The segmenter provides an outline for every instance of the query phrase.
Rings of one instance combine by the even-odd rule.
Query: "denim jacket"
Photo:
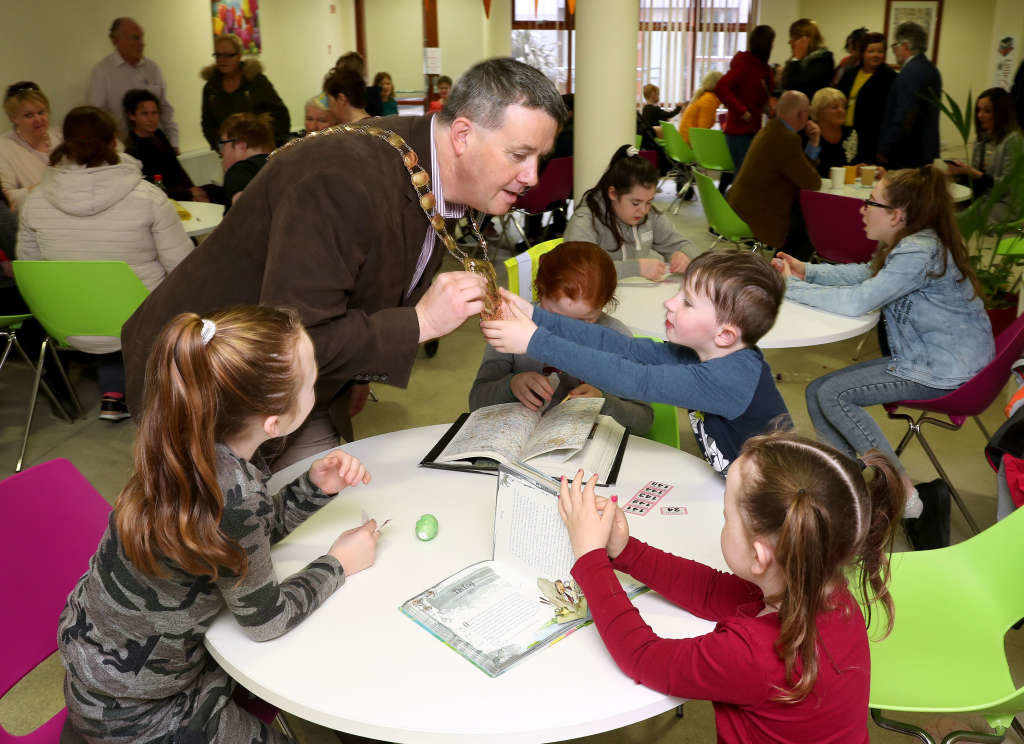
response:
[[[939,389],[953,389],[967,381],[994,358],[995,350],[991,327],[980,297],[974,296],[972,285],[961,274],[949,255],[945,274],[937,277],[928,275],[941,272],[942,248],[933,229],[925,229],[902,239],[891,252],[879,272],[872,278],[867,264],[806,264],[806,280],[789,277],[786,296],[791,300],[844,315],[856,316],[881,308],[892,353],[888,371],[897,377]]]

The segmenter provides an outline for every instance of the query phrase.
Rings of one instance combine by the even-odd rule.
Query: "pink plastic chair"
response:
[[[0,574],[0,595],[8,609],[0,614],[0,636],[6,640],[0,666],[0,696],[4,695],[23,677],[57,649],[57,621],[70,591],[85,572],[108,522],[110,506],[68,460],[58,459],[43,463],[0,481],[0,555],[5,568]],[[0,743],[57,744],[68,711],[63,710],[30,734],[17,737],[0,728]]]
[[[541,173],[537,184],[519,197],[512,209],[529,215],[544,214],[552,203],[565,201],[572,198],[573,176],[573,157],[551,158]],[[532,247],[525,234],[516,221],[511,219],[527,248]]]
[[[940,397],[929,400],[908,400],[883,405],[890,419],[903,419],[908,425],[908,430],[895,450],[899,456],[912,438],[917,437],[931,462],[949,489],[958,507],[975,533],[980,531],[978,524],[968,510],[923,434],[922,425],[928,423],[950,430],[959,430],[968,417],[973,417],[987,440],[991,437],[978,417],[990,406],[1010,378],[1012,364],[1021,356],[1024,349],[1024,316],[1020,316],[996,338],[996,355],[993,361],[958,388]],[[911,415],[896,412],[901,407],[922,411],[916,419]],[[949,418],[949,422],[926,415],[930,413],[942,414]]]
[[[864,233],[860,212],[862,201],[850,197],[809,190],[801,190],[800,195],[801,208],[810,239],[819,257],[833,263],[863,263],[869,260],[878,244],[868,239]]]

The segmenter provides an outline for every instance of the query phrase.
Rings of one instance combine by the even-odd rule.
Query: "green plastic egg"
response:
[[[435,516],[431,514],[423,514],[417,521],[415,525],[416,537],[422,541],[427,541],[431,540],[437,535],[438,529],[438,522]]]

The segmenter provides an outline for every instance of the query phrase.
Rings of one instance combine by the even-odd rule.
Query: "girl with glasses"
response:
[[[866,236],[879,244],[869,263],[833,265],[804,263],[782,252],[772,262],[787,279],[788,299],[851,317],[881,309],[884,331],[883,357],[832,372],[810,383],[806,395],[809,414],[818,436],[852,458],[876,448],[898,463],[894,450],[865,407],[899,401],[935,399],[964,384],[995,357],[991,326],[983,306],[978,281],[968,261],[966,246],[957,225],[945,175],[931,166],[888,172],[873,188],[861,211]],[[922,506],[915,490],[909,494],[906,517],[919,517]],[[902,465],[899,470],[907,488],[913,486]]]

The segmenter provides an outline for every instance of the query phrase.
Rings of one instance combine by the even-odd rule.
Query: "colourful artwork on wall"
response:
[[[235,34],[241,39],[243,47],[243,53],[251,55],[259,54],[262,49],[258,15],[258,0],[212,0],[212,24],[214,36],[225,34]]]

